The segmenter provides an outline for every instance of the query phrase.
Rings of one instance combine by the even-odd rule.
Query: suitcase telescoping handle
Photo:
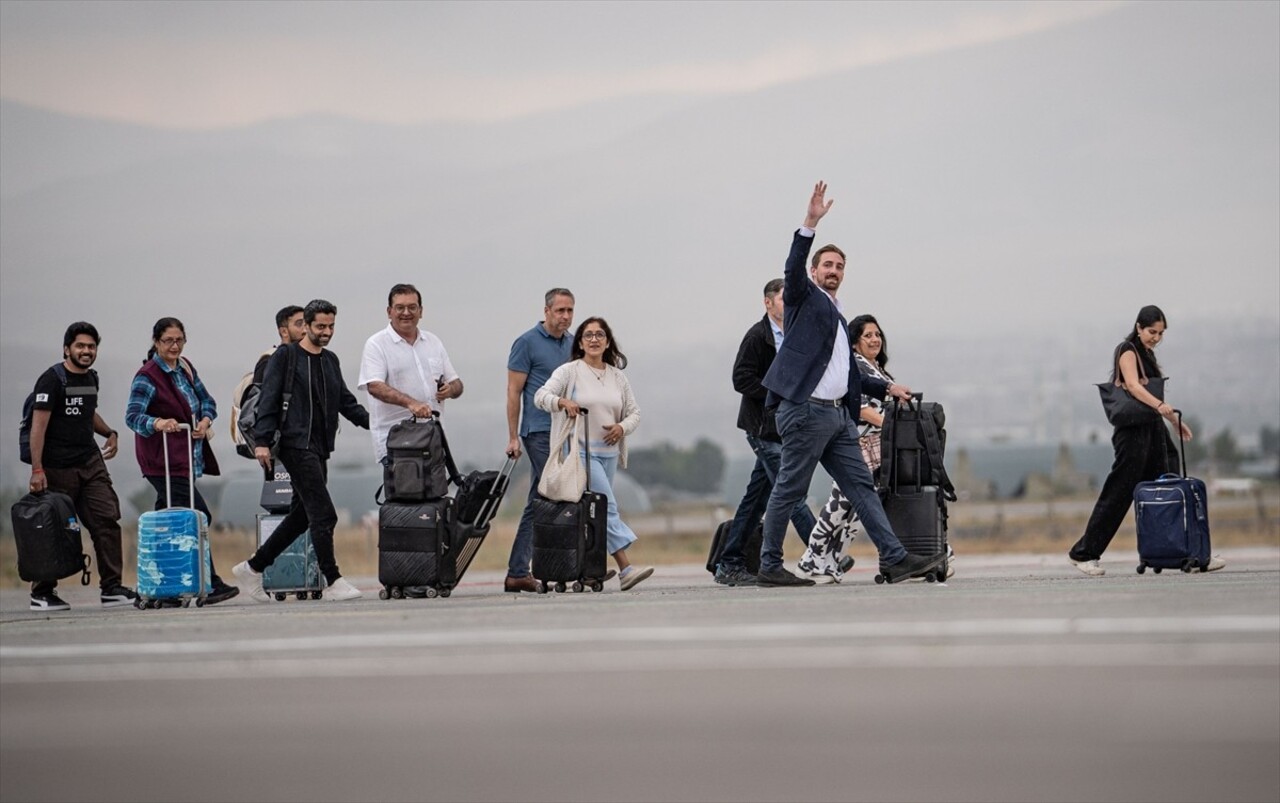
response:
[[[1174,408],[1174,412],[1176,413],[1178,422],[1178,431],[1176,435],[1179,444],[1181,471],[1183,478],[1187,477],[1187,468],[1185,452],[1185,442],[1182,436],[1182,410]]]
[[[589,446],[590,438],[590,433],[589,428],[587,428],[583,441],[584,461],[586,470],[585,485],[585,492],[591,492],[590,478],[591,470]],[[584,407],[579,407],[579,413],[582,417],[584,427],[588,427],[588,413],[588,409]]]
[[[187,434],[189,491],[189,504],[193,509],[195,501],[193,445],[192,424],[183,423],[178,425],[180,430],[185,430]],[[167,444],[167,432],[162,431],[162,449],[164,453],[165,473],[166,506],[172,508],[172,504],[169,456]]]

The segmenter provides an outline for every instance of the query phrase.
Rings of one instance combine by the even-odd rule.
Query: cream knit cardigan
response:
[[[569,392],[575,381],[579,364],[583,362],[579,359],[566,363],[555,370],[545,384],[536,391],[534,402],[537,407],[554,415],[567,415],[558,408],[558,402]],[[640,411],[625,373],[613,366],[606,364],[606,378],[610,379],[620,388],[622,405],[622,419],[618,422],[623,428],[624,436],[619,442],[619,466],[625,468],[627,464],[627,453],[626,436],[634,432],[640,421]]]

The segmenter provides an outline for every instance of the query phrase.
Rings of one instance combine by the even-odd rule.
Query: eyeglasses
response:
[[[393,311],[398,314],[415,314],[421,311],[421,306],[415,304],[411,305],[397,305],[392,307]]]
[[[604,340],[608,338],[605,333],[601,331],[592,331],[588,332],[585,332],[581,335],[583,340]]]
[[[163,338],[158,341],[161,345],[168,347],[185,344],[187,338],[183,337],[174,338],[170,337],[171,338]]]

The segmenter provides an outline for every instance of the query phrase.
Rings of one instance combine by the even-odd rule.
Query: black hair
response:
[[[417,303],[420,307],[422,304],[421,294],[414,285],[405,283],[398,283],[393,286],[389,292],[388,297],[388,307],[392,307],[393,299],[396,295],[402,295],[411,293],[415,295],[417,299]]]
[[[1128,334],[1117,347],[1113,356],[1111,378],[1112,382],[1117,381],[1118,361],[1122,352],[1132,346],[1138,359],[1147,359],[1149,368],[1157,375],[1161,375],[1161,370],[1153,351],[1146,348],[1143,344],[1138,334],[1138,328],[1144,328],[1152,326],[1156,323],[1164,323],[1167,330],[1168,325],[1167,320],[1162,310],[1156,305],[1146,305],[1140,309],[1135,321]]]
[[[850,338],[855,349],[858,341],[861,337],[867,324],[874,324],[880,332],[881,338],[881,349],[875,359],[881,371],[892,378],[886,369],[889,358],[887,351],[887,338],[876,318],[870,314],[863,314],[855,317],[849,323]]]
[[[275,319],[277,328],[282,328],[286,326],[290,318],[300,312],[303,312],[303,307],[296,305],[290,305],[280,309],[276,314]]]
[[[175,317],[165,317],[160,319],[153,325],[152,338],[152,343],[143,362],[145,363],[154,357],[157,353],[155,342],[159,340],[167,329],[172,328],[178,328],[183,334],[185,339],[185,328],[182,322]]]
[[[624,369],[627,365],[628,361],[625,355],[619,349],[610,327],[602,317],[590,317],[580,324],[575,333],[571,355],[573,359],[580,359],[586,355],[582,345],[583,334],[589,324],[596,323],[604,330],[608,344],[602,356],[604,362],[619,369]]]
[[[78,321],[69,325],[64,334],[64,349],[69,348],[79,335],[89,335],[97,346],[100,342],[99,332],[94,325],[84,321]]]
[[[337,314],[337,307],[328,301],[321,299],[313,299],[307,304],[303,310],[305,323],[310,325],[318,314]]]

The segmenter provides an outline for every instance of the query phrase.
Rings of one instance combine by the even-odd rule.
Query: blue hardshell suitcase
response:
[[[204,514],[193,508],[170,508],[145,512],[139,518],[137,556],[137,580],[138,608],[159,607],[180,604],[185,607],[194,599],[199,608],[209,593],[212,572],[208,536],[208,522]],[[164,449],[166,466],[166,502],[171,501],[167,445]],[[182,424],[186,432],[190,467],[193,448],[190,425]],[[194,499],[194,478],[192,474],[189,479],[191,486],[189,498]]]
[[[1211,544],[1205,483],[1199,479],[1186,476],[1185,449],[1179,436],[1182,449],[1182,475],[1165,474],[1156,480],[1139,483],[1134,492],[1134,501],[1139,561],[1137,571],[1140,575],[1150,566],[1156,574],[1167,568],[1190,572],[1194,570],[1207,571],[1211,554]]]
[[[326,586],[309,532],[305,531],[264,571],[262,580],[264,591],[274,596],[277,601],[283,601],[288,595],[293,595],[298,599],[320,599]],[[259,548],[269,538],[286,516],[281,514],[257,515],[257,540]]]

